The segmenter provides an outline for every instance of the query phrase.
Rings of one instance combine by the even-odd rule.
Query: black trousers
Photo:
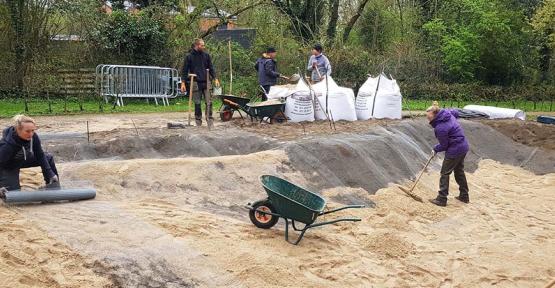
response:
[[[9,190],[17,190],[21,189],[19,179],[20,169],[23,168],[37,167],[41,165],[40,164],[35,157],[25,160],[20,168],[11,168],[13,169],[1,168],[0,171],[0,187],[4,187]],[[49,164],[55,175],[59,175],[52,155],[46,152],[45,151],[45,156]],[[43,169],[42,171],[45,183],[48,183],[50,179],[45,170]]]
[[[193,99],[195,111],[195,119],[198,121],[202,121],[202,113],[201,102],[203,98],[205,100],[206,108],[206,112],[208,116],[209,120],[213,118],[212,111],[212,99],[208,100],[207,98],[208,94],[208,90],[204,89],[200,90],[197,85],[194,86],[196,86],[194,91],[193,92]]]
[[[445,158],[442,164],[438,198],[447,199],[449,188],[449,182],[450,174],[454,172],[455,180],[459,186],[460,196],[467,196],[469,191],[467,182],[464,170],[464,161],[466,154],[453,158]]]

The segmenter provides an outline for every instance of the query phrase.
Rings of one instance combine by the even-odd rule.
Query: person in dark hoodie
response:
[[[457,119],[459,115],[456,110],[446,109],[440,109],[438,103],[434,101],[433,105],[427,109],[427,118],[430,124],[434,129],[435,135],[439,143],[434,146],[432,153],[435,154],[441,152],[445,152],[445,157],[442,164],[438,196],[434,199],[429,201],[439,206],[446,206],[449,187],[449,182],[450,174],[454,172],[455,179],[459,187],[459,196],[454,197],[458,200],[465,203],[469,203],[469,191],[464,169],[464,163],[465,157],[469,149],[469,145],[465,137],[463,129]]]
[[[258,82],[260,86],[264,89],[265,93],[262,97],[263,102],[267,100],[267,96],[266,96],[269,92],[271,87],[277,84],[278,78],[286,78],[286,77],[277,72],[277,63],[275,59],[277,55],[276,49],[270,46],[263,55],[262,53],[262,57],[257,59],[255,66],[258,76]]]
[[[197,127],[202,125],[202,114],[201,101],[204,97],[206,105],[206,112],[209,120],[209,122],[213,121],[211,101],[207,101],[208,89],[207,81],[214,80],[214,84],[217,86],[221,85],[216,77],[216,73],[213,66],[210,55],[205,50],[205,42],[201,39],[195,39],[192,48],[185,58],[182,73],[182,84],[181,89],[183,92],[187,91],[188,85],[194,85],[194,83],[189,83],[190,81],[189,74],[195,74],[196,85],[193,89],[193,99],[195,107],[195,118]],[[209,79],[207,79],[207,68],[209,71]],[[211,125],[211,122],[206,124]]]
[[[20,189],[19,174],[21,168],[37,167],[41,167],[44,179],[46,183],[46,188],[59,188],[59,177],[52,155],[43,151],[39,136],[35,133],[36,127],[35,121],[30,117],[23,115],[16,115],[14,118],[14,125],[3,130],[2,138],[0,141],[0,188],[4,188],[8,190],[16,190]]]

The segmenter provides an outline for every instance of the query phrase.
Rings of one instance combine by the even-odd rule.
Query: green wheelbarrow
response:
[[[325,225],[348,221],[354,222],[361,221],[361,219],[355,218],[342,218],[329,221],[314,223],[319,216],[351,208],[363,208],[365,205],[351,205],[327,211],[323,211],[326,205],[326,201],[318,195],[278,177],[269,175],[262,175],[260,179],[265,190],[268,196],[266,200],[261,200],[246,206],[249,210],[249,218],[256,227],[264,229],[268,229],[274,226],[278,221],[280,217],[284,219],[286,223],[285,230],[285,240],[290,243],[296,245],[301,241],[305,233],[308,229]],[[294,231],[300,231],[298,238],[294,241],[289,241],[289,227],[290,221]],[[300,222],[305,225],[302,229],[296,228],[296,222]]]

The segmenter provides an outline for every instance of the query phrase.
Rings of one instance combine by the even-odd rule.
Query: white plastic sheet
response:
[[[484,113],[488,115],[490,119],[501,119],[514,118],[522,120],[525,120],[526,118],[525,112],[521,110],[515,109],[502,108],[489,106],[473,105],[466,105],[463,109],[471,110],[480,112]]]

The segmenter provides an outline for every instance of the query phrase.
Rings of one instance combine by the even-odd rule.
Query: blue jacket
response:
[[[27,141],[20,138],[15,131],[15,127],[11,126],[3,130],[3,136],[0,142],[0,169],[18,169],[22,167],[25,161],[35,158],[40,165],[42,170],[46,172],[48,179],[52,178],[55,174],[51,168],[44,154],[39,136],[35,133],[33,136],[31,141]]]
[[[454,158],[466,154],[469,150],[469,145],[465,137],[463,128],[457,120],[458,116],[458,112],[456,110],[446,109],[442,109],[430,123],[434,129],[435,135],[439,142],[433,148],[435,152],[441,152],[446,151],[446,158]]]
[[[280,75],[277,71],[277,64],[274,59],[262,57],[256,60],[255,68],[258,74],[258,81],[259,85],[264,86],[270,85],[271,86],[275,85]]]

